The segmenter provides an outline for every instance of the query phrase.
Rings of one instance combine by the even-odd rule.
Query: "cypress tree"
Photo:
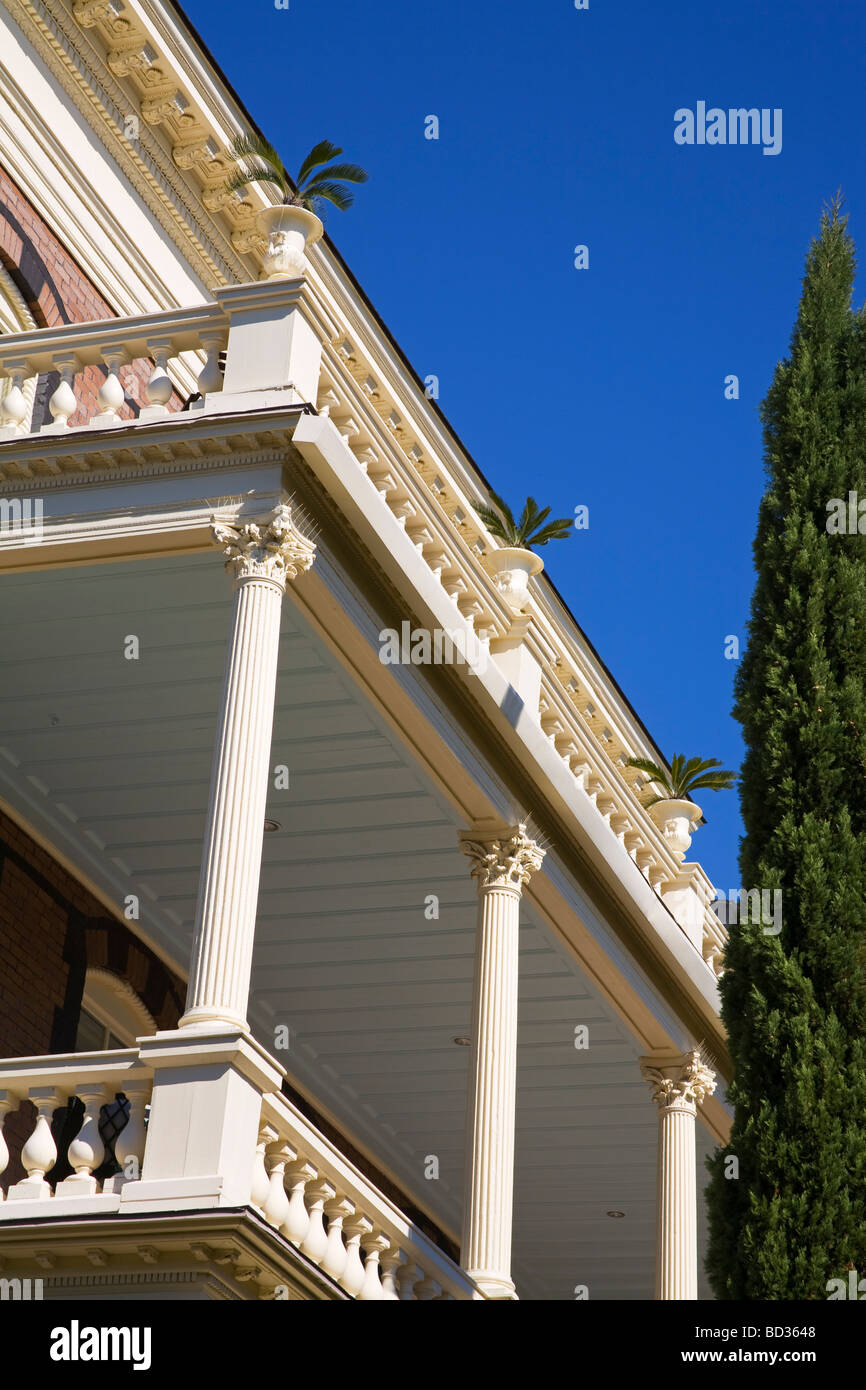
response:
[[[710,1235],[707,1270],[717,1297],[725,1299],[828,1299],[828,1282],[853,1269],[866,1278],[866,535],[828,532],[828,504],[855,491],[866,500],[866,317],[852,310],[855,253],[838,196],[823,212],[819,235],[811,244],[789,356],[779,364],[762,409],[767,477],[753,550],[757,572],[747,646],[735,682],[735,716],[743,726],[746,749],[740,784],[745,833],[739,854],[742,887],[782,891],[782,931],[756,920],[731,922],[720,994],[735,1070],[729,1097],[736,1111],[730,1141],[711,1158],[708,1196]]]

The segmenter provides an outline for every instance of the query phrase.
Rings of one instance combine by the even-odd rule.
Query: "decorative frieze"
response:
[[[216,159],[219,154],[219,146],[216,141],[205,132],[195,139],[186,143],[173,146],[172,158],[179,169],[188,170],[200,162],[211,162]]]

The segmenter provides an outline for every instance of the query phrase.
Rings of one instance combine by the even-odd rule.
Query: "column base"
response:
[[[249,1025],[244,1017],[230,1018],[227,1014],[205,1009],[193,1009],[183,1015],[178,1021],[177,1029],[193,1030],[210,1033],[250,1033]]]
[[[470,1270],[465,1271],[475,1282],[488,1300],[520,1301],[514,1283],[508,1278],[483,1271]]]

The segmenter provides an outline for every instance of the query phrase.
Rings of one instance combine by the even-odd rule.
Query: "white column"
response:
[[[543,861],[544,853],[526,834],[525,824],[490,831],[481,829],[460,834],[461,849],[470,857],[479,895],[476,944],[467,1120],[462,1249],[462,1265],[490,1298],[516,1298],[511,1273],[511,1247],[516,1094],[519,911],[522,888]]]
[[[227,568],[235,574],[235,594],[209,801],[186,1010],[178,1026],[212,1029],[215,1025],[245,1028],[260,873],[264,816],[266,804],[278,656],[281,603],[287,580],[310,568],[316,547],[296,527],[290,506],[283,504],[259,522],[236,525],[213,523],[213,538],[226,547]]]
[[[715,1090],[715,1074],[705,1063],[699,1049],[682,1054],[641,1058],[641,1076],[651,1085],[652,1097],[659,1109],[659,1129],[657,1183],[657,1251],[655,1296],[659,1300],[696,1300],[698,1271],[695,1128],[698,1105]]]

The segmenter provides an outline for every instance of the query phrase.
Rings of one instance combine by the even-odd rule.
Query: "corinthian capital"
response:
[[[661,1058],[645,1057],[640,1062],[642,1078],[650,1085],[652,1098],[662,1110],[679,1110],[696,1115],[697,1106],[716,1090],[716,1075],[704,1062],[701,1052],[696,1049],[681,1055]]]
[[[213,520],[211,530],[214,540],[225,548],[226,566],[237,579],[260,578],[276,582],[284,589],[287,579],[293,579],[312,566],[316,544],[302,534],[293,518],[291,505],[281,504],[267,517],[244,524],[235,524]]]
[[[532,874],[540,868],[545,852],[526,833],[526,825],[521,823],[513,827],[507,827],[495,837],[484,837],[473,831],[461,832],[460,847],[472,862],[471,873],[481,888],[495,887],[508,888],[520,893]]]

